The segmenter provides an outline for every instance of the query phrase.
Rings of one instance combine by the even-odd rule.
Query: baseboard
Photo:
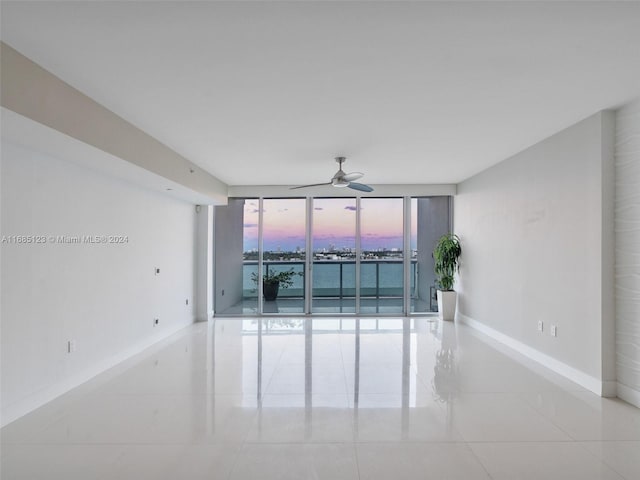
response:
[[[215,311],[211,310],[204,315],[200,314],[195,316],[194,318],[194,322],[196,323],[207,322],[213,318],[214,316],[214,312]]]
[[[513,349],[526,357],[563,376],[600,396],[609,397],[616,397],[618,383],[610,381],[603,381],[574,368],[513,338],[498,331],[484,324],[465,315],[458,313],[456,318],[461,322],[483,333],[497,341]]]
[[[639,408],[640,408],[640,391],[631,388],[623,384],[617,383],[617,396],[621,399]]]
[[[19,401],[3,407],[1,417],[0,427],[3,427],[75,388],[136,355],[150,347],[166,339],[190,324],[184,323],[167,329],[134,345],[123,351],[55,384],[38,391]]]

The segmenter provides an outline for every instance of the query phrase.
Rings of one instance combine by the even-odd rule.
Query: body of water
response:
[[[388,297],[403,296],[403,260],[362,260],[361,265],[361,297]],[[344,297],[355,296],[355,261],[322,261],[313,263],[313,297]],[[252,273],[257,273],[257,262],[245,262],[243,272],[243,285],[245,297],[257,296],[256,285],[251,278]],[[270,271],[286,271],[293,268],[294,272],[303,272],[304,264],[300,262],[264,262],[264,268]],[[295,276],[292,287],[280,290],[279,296],[286,297],[302,297],[304,290],[304,276]],[[415,286],[416,262],[411,263],[411,290]]]

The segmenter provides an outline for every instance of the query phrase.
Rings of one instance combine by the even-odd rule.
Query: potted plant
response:
[[[455,280],[455,274],[458,270],[458,261],[462,251],[459,237],[451,232],[440,237],[433,251],[434,265],[434,271],[437,277],[438,292],[437,290],[438,309],[440,318],[444,320],[453,320],[455,317],[456,301],[456,293],[453,289],[453,285]]]
[[[272,301],[276,299],[281,286],[284,289],[292,286],[294,281],[293,277],[297,275],[302,275],[302,272],[294,272],[293,268],[289,269],[289,270],[277,272],[273,270],[267,270],[267,273],[263,275],[263,296],[266,301]],[[257,284],[258,282],[258,276],[255,272],[251,274],[252,281]]]

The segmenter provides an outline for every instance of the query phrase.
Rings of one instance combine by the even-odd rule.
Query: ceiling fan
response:
[[[345,187],[364,192],[371,192],[375,189],[367,185],[354,182],[356,180],[364,176],[364,174],[359,172],[345,173],[342,169],[342,164],[346,161],[346,157],[335,157],[335,161],[340,164],[339,170],[334,175],[330,181],[325,183],[313,184],[291,187],[291,189],[296,189],[327,185],[331,185],[335,187]]]

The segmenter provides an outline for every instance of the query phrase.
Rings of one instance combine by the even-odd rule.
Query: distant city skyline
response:
[[[305,229],[306,203],[305,199],[264,199],[263,204],[263,247],[265,251],[295,252],[297,249],[306,250]],[[337,249],[355,249],[356,242],[355,229],[355,219],[356,203],[354,198],[314,199],[312,238],[313,251],[328,250],[332,244]],[[361,200],[361,250],[403,249],[403,208],[401,199],[366,198]],[[259,210],[258,200],[246,200],[244,211],[244,226],[243,251],[248,252],[258,249],[258,232]],[[412,207],[412,216],[411,243],[413,249],[416,243],[416,209]]]

